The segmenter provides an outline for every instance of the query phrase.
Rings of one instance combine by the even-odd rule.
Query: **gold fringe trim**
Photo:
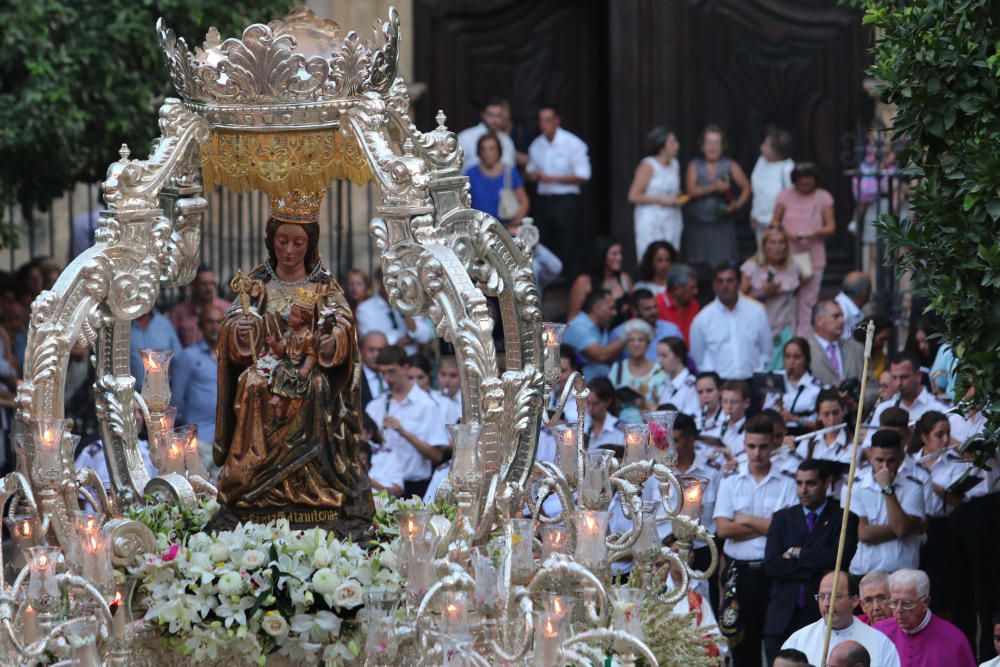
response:
[[[312,132],[254,133],[212,132],[210,140],[201,145],[202,173],[206,192],[220,184],[233,192],[261,191],[273,198],[280,197],[294,189],[317,192],[325,191],[331,180],[348,179],[360,187],[373,178],[368,163],[354,136],[345,137],[339,129]]]

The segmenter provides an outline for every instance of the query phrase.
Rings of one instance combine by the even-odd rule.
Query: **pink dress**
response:
[[[822,211],[833,206],[833,198],[828,191],[818,188],[812,193],[804,196],[793,187],[782,191],[775,202],[783,206],[782,226],[789,234],[791,238],[790,250],[793,254],[808,252],[812,263],[812,275],[801,282],[796,298],[795,335],[806,337],[812,334],[811,316],[812,308],[817,302],[826,262],[825,243],[823,239],[796,240],[794,236],[815,232],[823,228]]]

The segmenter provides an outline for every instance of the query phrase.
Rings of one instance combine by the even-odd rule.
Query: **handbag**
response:
[[[807,280],[813,276],[814,270],[810,252],[803,252],[793,253],[791,256],[792,261],[798,265],[802,280]],[[812,214],[810,219],[811,223],[815,219],[818,207],[814,197],[814,204]]]
[[[505,167],[504,172],[504,181],[499,193],[498,214],[499,219],[505,221],[513,219],[517,214],[520,209],[520,204],[512,186],[511,167]]]

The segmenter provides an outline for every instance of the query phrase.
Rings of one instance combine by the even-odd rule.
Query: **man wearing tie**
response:
[[[772,663],[778,650],[791,633],[817,620],[819,616],[814,600],[824,573],[834,568],[843,510],[836,500],[828,497],[830,470],[825,462],[815,459],[802,461],[795,474],[797,495],[801,503],[778,511],[773,515],[767,536],[764,560],[764,571],[771,579],[771,591],[764,627],[764,642],[767,665]],[[845,562],[850,562],[857,545],[857,518],[850,514],[845,545]]]
[[[853,340],[841,341],[844,330],[844,314],[839,304],[831,299],[819,300],[813,310],[812,319],[814,334],[808,338],[811,356],[810,373],[823,384],[836,388],[845,380],[851,378],[860,378],[863,364],[864,349],[861,344]]]
[[[379,354],[388,344],[386,336],[378,331],[371,331],[361,337],[360,347],[362,366],[362,408],[372,400],[376,399],[383,395],[387,389],[385,382],[378,370],[376,360]]]

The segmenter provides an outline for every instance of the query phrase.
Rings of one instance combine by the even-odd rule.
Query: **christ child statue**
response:
[[[309,391],[312,372],[317,363],[317,356],[312,329],[313,316],[316,298],[313,292],[300,287],[296,291],[288,316],[288,327],[279,339],[271,335],[266,340],[274,356],[280,360],[271,374],[271,389],[272,397],[269,402],[276,408],[278,419],[283,420],[287,419],[290,400],[306,398]]]

